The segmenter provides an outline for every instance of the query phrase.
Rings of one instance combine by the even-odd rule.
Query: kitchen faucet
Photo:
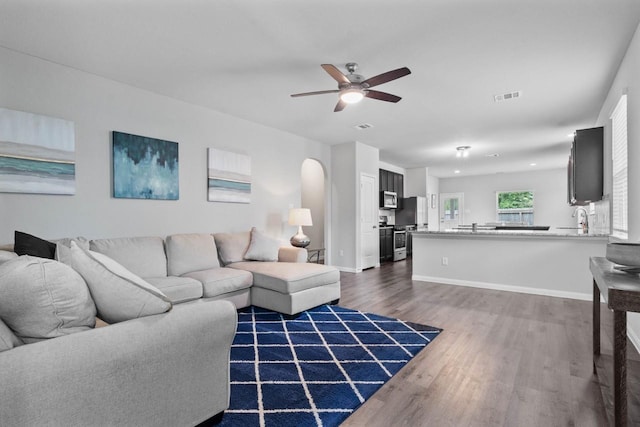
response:
[[[572,217],[577,217],[578,234],[588,234],[588,213],[584,207],[579,207],[574,210]]]

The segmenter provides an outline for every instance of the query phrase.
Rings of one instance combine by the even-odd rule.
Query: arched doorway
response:
[[[308,249],[316,249],[325,248],[325,219],[326,211],[325,200],[326,196],[325,191],[325,171],[323,166],[319,161],[309,158],[302,163],[301,170],[301,207],[309,208],[311,211],[313,226],[309,227],[305,227],[305,234],[309,237],[311,242]],[[324,261],[324,253],[321,253],[320,262]]]

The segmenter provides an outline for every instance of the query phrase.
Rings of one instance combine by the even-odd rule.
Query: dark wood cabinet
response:
[[[404,181],[404,175],[382,169],[379,169],[379,183],[380,191],[389,191],[397,193],[399,197],[403,197],[404,193],[403,189]]]
[[[379,245],[380,257],[380,262],[393,261],[393,227],[387,228],[380,228],[380,241]]]
[[[599,127],[589,129],[577,130],[572,144],[568,167],[568,203],[573,206],[580,205],[585,205],[592,202],[601,200],[603,195],[603,127]]]

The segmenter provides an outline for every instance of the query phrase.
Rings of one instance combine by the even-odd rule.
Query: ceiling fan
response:
[[[347,63],[346,68],[349,74],[343,74],[338,68],[331,64],[322,64],[321,67],[334,79],[338,82],[338,89],[292,94],[291,97],[297,97],[333,93],[339,93],[339,101],[335,107],[334,112],[342,111],[348,104],[357,103],[365,97],[390,102],[396,103],[402,99],[396,95],[369,89],[407,75],[412,72],[406,67],[404,67],[383,73],[373,77],[366,79],[361,75],[355,73],[358,67],[358,63]]]

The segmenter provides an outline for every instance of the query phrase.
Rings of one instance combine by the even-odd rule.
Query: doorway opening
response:
[[[310,239],[310,243],[307,249],[310,256],[310,260],[314,262],[323,263],[326,257],[325,232],[326,204],[326,176],[324,167],[320,162],[314,159],[309,158],[304,160],[301,167],[301,207],[310,209],[312,218],[313,225],[305,228],[305,233]]]

